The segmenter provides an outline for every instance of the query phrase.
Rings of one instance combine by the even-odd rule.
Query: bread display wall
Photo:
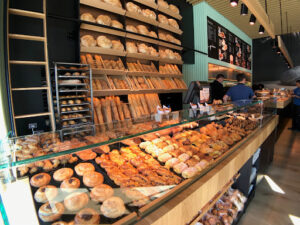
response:
[[[103,59],[100,55],[96,54],[92,55],[93,54],[82,54],[81,57],[81,63],[87,64],[91,65],[92,68],[99,69],[106,69],[121,70],[125,71],[125,68],[121,59],[119,57],[117,60],[113,60]]]
[[[145,8],[145,9],[132,2],[127,2],[126,4],[126,8],[127,12],[133,13],[135,14],[139,14],[139,16],[141,16],[145,17],[149,19],[156,20],[156,13],[152,10]]]
[[[164,74],[179,74],[177,75],[181,74],[181,71],[179,69],[177,65],[171,64],[167,64],[163,65],[160,65],[159,68],[159,73]]]

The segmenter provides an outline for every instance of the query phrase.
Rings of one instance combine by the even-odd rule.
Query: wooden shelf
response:
[[[127,55],[126,56],[131,58],[144,59],[148,60],[159,61],[160,58],[155,56],[152,56],[148,54],[140,53],[127,53]]]
[[[151,1],[147,0],[134,0],[132,1],[137,2],[141,4],[149,7],[156,10],[158,7],[159,6]]]
[[[19,9],[9,8],[8,10],[9,14],[11,14],[21,16],[30,17],[34,18],[43,19],[45,18],[45,14],[31,11],[23,10]]]
[[[34,117],[49,116],[52,114],[48,112],[46,112],[44,113],[29,114],[22,115],[18,115],[14,116],[16,120],[17,119],[28,118]]]
[[[121,51],[112,49],[108,49],[97,47],[82,47],[81,45],[80,50],[81,52],[86,53],[92,53],[108,55],[119,56],[125,56],[126,54],[126,52],[125,51]]]
[[[155,73],[156,72],[152,72],[136,71],[128,71],[127,74],[129,76],[157,76],[161,75],[161,74],[157,72]]]
[[[81,24],[80,28],[83,29],[91,31],[99,32],[103,33],[110,34],[122,37],[125,37],[126,36],[126,32],[114,30],[115,29],[106,28],[98,26],[96,26],[88,24]]]
[[[8,37],[12,39],[28,40],[29,41],[45,41],[45,38],[44,37],[36,36],[27,35],[17,34],[8,34]]]
[[[183,64],[183,61],[181,60],[173,59],[163,58],[159,58],[159,61],[164,63],[177,64]]]
[[[93,91],[93,95],[96,97],[107,96],[116,95],[120,95],[137,94],[156,93],[179,93],[187,91],[187,89],[150,89],[132,90],[122,90],[115,89],[111,90],[95,90]]]
[[[161,23],[160,24],[159,22],[158,27],[169,31],[180,35],[184,32],[183,31],[179,29],[177,29],[169,25]]]
[[[102,2],[99,0],[80,0],[80,4],[86,5],[92,7],[103,10],[111,12],[117,14],[121,15],[125,15],[125,12],[127,12],[123,9],[107,3]]]
[[[156,44],[156,46],[159,42],[159,40],[155,39],[153,39],[145,37],[142,36],[129,33],[127,33],[126,36],[126,38],[131,38],[131,39],[143,41],[149,43]]]
[[[183,19],[182,18],[182,17],[181,15],[176,13],[169,9],[159,6],[158,7],[158,11],[162,12],[170,16],[179,20]]]
[[[12,88],[12,91],[29,91],[42,90],[46,90],[49,88],[47,87],[30,87],[26,88]]]
[[[28,65],[46,65],[46,62],[42,61],[24,61],[14,60],[10,60],[9,63],[12,64]]]
[[[159,41],[158,45],[170,48],[174,49],[179,50],[181,51],[183,48],[183,47],[175,45],[161,41]]]
[[[157,26],[159,24],[157,20],[151,19],[140,14],[135,13],[126,11],[125,17],[126,16],[133,19],[146,23],[147,23],[153,26]]]
[[[92,69],[92,74],[95,75],[126,75],[127,73],[127,71],[123,70],[106,69]]]
[[[170,77],[183,78],[183,74],[163,74],[159,73],[159,77]]]

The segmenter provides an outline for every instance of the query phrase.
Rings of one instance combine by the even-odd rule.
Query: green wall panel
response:
[[[208,40],[207,39],[207,17],[209,17],[226,28],[246,42],[252,47],[252,39],[249,37],[237,27],[208,4],[205,2],[201,2],[203,3],[198,4],[193,7],[194,15],[194,21],[195,49],[207,53]],[[243,71],[252,73],[252,70],[247,70],[247,69],[214,59],[210,58],[206,55],[195,52],[195,64],[184,64],[183,67],[184,78],[187,84],[188,84],[192,81],[198,80],[203,81],[208,81],[208,63],[212,63],[236,69]]]

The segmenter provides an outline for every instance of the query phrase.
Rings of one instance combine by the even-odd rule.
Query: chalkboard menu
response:
[[[251,46],[249,45],[234,34],[229,31],[225,28],[211,19],[207,17],[208,41],[208,56],[215,59],[239,66],[244,68],[251,69]]]

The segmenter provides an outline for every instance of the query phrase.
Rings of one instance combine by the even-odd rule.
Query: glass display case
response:
[[[1,163],[0,167],[1,181],[1,213],[5,224],[54,224],[58,221],[65,221],[55,224],[81,224],[85,223],[96,224],[127,224],[134,223],[145,215],[154,210],[196,181],[234,152],[263,126],[274,117],[274,109],[265,107],[262,101],[241,101],[223,105],[206,106],[199,109],[190,109],[153,115],[135,120],[106,124],[85,126],[48,133],[38,134],[2,140],[1,145]]]

